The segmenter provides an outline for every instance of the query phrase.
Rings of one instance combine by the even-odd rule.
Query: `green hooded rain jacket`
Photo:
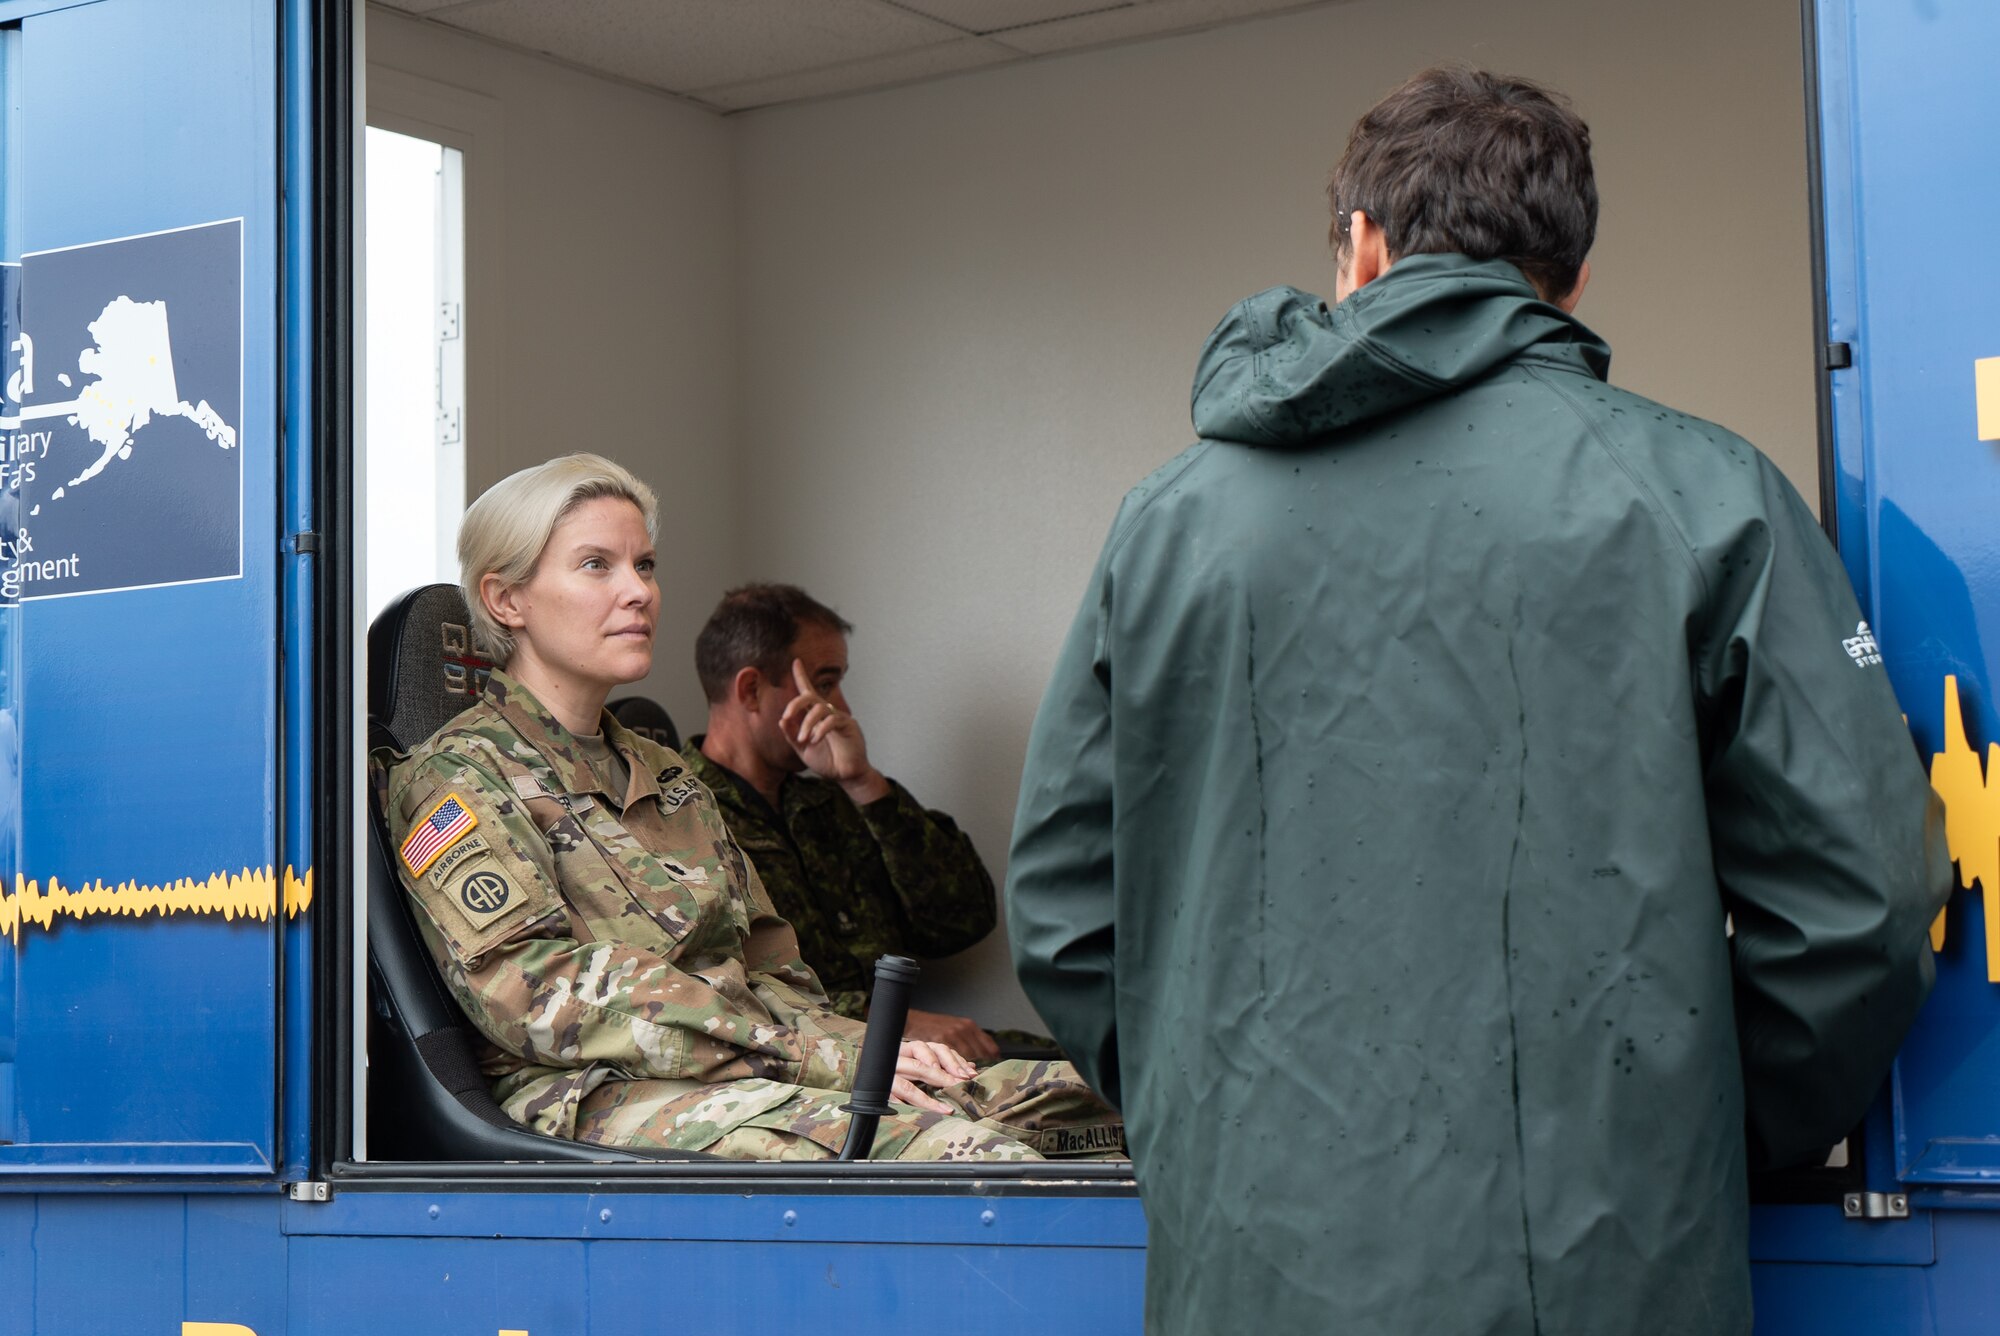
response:
[[[1197,443],[1130,492],[1117,518],[1037,716],[1023,783],[1006,898],[1015,959],[1029,994],[1089,1081],[1124,1110],[1149,1224],[1148,1328],[1159,1333],[1726,1335],[1750,1330],[1746,1167],[1797,1159],[1838,1140],[1861,1116],[1933,978],[1926,929],[1951,886],[1941,817],[1840,563],[1807,508],[1770,461],[1730,432],[1606,385],[1609,349],[1502,262],[1410,256],[1337,308],[1284,288],[1242,302],[1207,341],[1193,391]]]

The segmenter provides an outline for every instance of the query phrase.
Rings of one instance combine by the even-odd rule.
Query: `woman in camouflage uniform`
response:
[[[489,490],[467,513],[458,539],[464,586],[479,646],[501,664],[478,701],[406,757],[386,756],[380,770],[385,809],[398,842],[398,871],[419,909],[419,928],[457,998],[491,1045],[484,1068],[509,1116],[546,1133],[600,1144],[666,1147],[755,1159],[827,1159],[842,1145],[849,1120],[838,1109],[853,1078],[864,1026],[835,1014],[704,788],[675,754],[620,727],[602,707],[610,689],[648,674],[659,602],[654,570],[655,497],[626,469],[579,453],[518,473]],[[893,1090],[900,1112],[882,1121],[873,1158],[945,1159],[1122,1153],[1122,1125],[1063,1062],[1005,1063],[981,1071],[946,1045],[905,1041]]]

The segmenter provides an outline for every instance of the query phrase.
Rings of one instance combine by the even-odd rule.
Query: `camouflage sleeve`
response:
[[[858,1049],[866,1030],[861,1020],[831,1004],[815,972],[803,960],[794,928],[776,911],[755,866],[730,839],[729,845],[750,905],[750,929],[745,951],[746,967],[753,990],[775,1018],[819,1032],[827,1032],[849,1039]]]
[[[838,1090],[851,1083],[859,1043],[839,1021],[802,996],[802,1006],[767,1016],[745,1011],[719,986],[658,956],[617,941],[579,940],[557,880],[554,855],[522,805],[498,778],[494,758],[440,750],[406,764],[393,780],[388,811],[399,873],[418,907],[421,931],[458,1000],[480,1031],[506,1052],[537,1065],[571,1068],[606,1062],[635,1077],[687,1078],[707,1083],[757,1077]],[[439,849],[417,845],[438,806],[450,802],[473,820]],[[801,964],[807,987],[815,983]]]
[[[829,1006],[839,1015],[861,1021],[865,1021],[868,1007],[868,994],[861,990],[848,989],[835,991],[829,994]]]
[[[899,784],[891,780],[889,794],[858,809],[878,847],[891,884],[911,932],[910,949],[921,956],[946,956],[970,947],[988,935],[997,923],[995,887],[971,841],[947,814],[925,809]]]

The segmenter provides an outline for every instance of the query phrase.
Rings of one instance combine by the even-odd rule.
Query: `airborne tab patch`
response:
[[[428,876],[432,886],[441,886],[451,873],[467,860],[481,853],[490,852],[488,845],[482,836],[474,834],[460,839],[451,847],[440,854],[429,871]]]
[[[432,808],[414,827],[401,845],[400,854],[413,875],[420,875],[433,864],[444,851],[467,834],[478,824],[477,819],[454,792]]]

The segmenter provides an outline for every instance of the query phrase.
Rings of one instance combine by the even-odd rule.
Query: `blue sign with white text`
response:
[[[21,314],[8,377],[18,388],[0,419],[0,492],[19,497],[7,550],[0,551],[0,603],[239,577],[242,572],[243,237],[241,219],[25,255],[19,276]]]

